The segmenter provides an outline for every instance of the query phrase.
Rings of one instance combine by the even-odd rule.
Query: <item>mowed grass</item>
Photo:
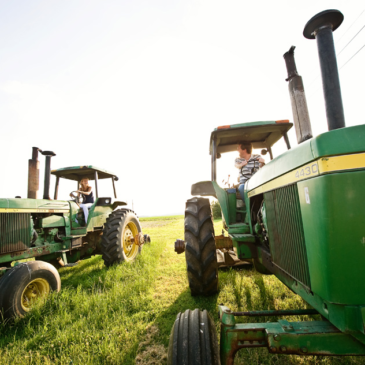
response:
[[[263,276],[255,272],[252,268],[238,269],[223,269],[219,271],[220,290],[218,294],[210,298],[191,297],[186,276],[185,256],[175,254],[173,246],[175,239],[184,237],[182,215],[173,217],[141,218],[144,233],[150,234],[152,243],[143,247],[142,253],[134,263],[105,268],[100,255],[84,261],[74,267],[61,269],[62,289],[60,293],[54,294],[46,301],[42,303],[25,318],[6,323],[0,323],[0,364],[124,364],[154,365],[166,363],[168,342],[171,329],[178,312],[196,308],[207,309],[214,319],[219,331],[217,304],[223,303],[233,310],[287,309],[307,308],[306,303],[301,298],[290,291],[273,276]],[[365,357],[307,357],[276,355],[270,355],[266,349],[244,349],[237,353],[235,364],[365,364]],[[215,228],[218,235],[222,229],[222,221],[215,221]],[[288,317],[288,320],[300,320],[295,317]],[[261,318],[265,321],[277,319]],[[303,317],[307,321],[313,318]]]

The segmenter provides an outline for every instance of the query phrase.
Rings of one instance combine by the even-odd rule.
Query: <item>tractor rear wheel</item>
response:
[[[193,311],[187,310],[183,313],[178,314],[171,332],[169,343],[168,358],[168,365],[181,365],[185,364],[194,365],[220,365],[217,337],[214,323],[206,310],[202,311],[196,309]]]
[[[192,295],[204,295],[206,296],[214,294],[218,291],[218,268],[215,241],[214,229],[209,199],[201,198],[192,198],[186,202],[185,219],[185,236],[186,248],[185,253],[189,285]]]
[[[0,308],[3,312],[4,318],[9,318],[17,316],[22,317],[31,310],[34,304],[37,300],[48,296],[51,291],[59,292],[61,288],[61,282],[59,274],[55,267],[48,263],[36,260],[19,264],[7,272],[0,280]]]
[[[142,247],[136,243],[135,238],[141,231],[139,220],[133,211],[128,209],[119,209],[112,212],[107,219],[104,227],[101,246],[102,255],[105,265],[109,266],[120,263],[124,261],[133,261],[141,251]]]

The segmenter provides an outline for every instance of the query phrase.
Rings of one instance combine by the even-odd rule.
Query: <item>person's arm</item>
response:
[[[238,159],[235,159],[235,167],[239,169],[240,169],[246,165],[247,165],[247,161],[245,160],[241,162],[240,163]]]
[[[265,161],[261,156],[258,160],[260,164],[260,168],[264,166],[265,165]]]
[[[78,193],[80,194],[80,193],[84,195],[90,195],[92,190],[91,186],[89,186],[87,191],[85,191],[77,190]]]

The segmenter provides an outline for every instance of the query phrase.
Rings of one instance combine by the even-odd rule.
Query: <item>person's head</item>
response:
[[[89,183],[89,179],[87,178],[82,178],[80,182],[81,187],[85,188],[88,187]]]
[[[237,149],[240,154],[243,153],[251,154],[252,150],[252,143],[243,141],[242,141],[238,143]]]

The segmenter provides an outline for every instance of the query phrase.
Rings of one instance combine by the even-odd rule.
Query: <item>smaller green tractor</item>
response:
[[[0,199],[0,310],[5,318],[24,315],[29,312],[37,299],[46,296],[52,291],[60,291],[61,281],[57,268],[76,265],[79,260],[87,258],[95,254],[101,254],[106,266],[134,260],[141,251],[143,244],[150,242],[150,236],[142,234],[141,227],[136,213],[132,209],[120,208],[128,204],[122,201],[113,201],[111,197],[100,197],[98,193],[98,181],[102,179],[111,179],[110,187],[116,197],[115,181],[119,180],[115,174],[93,166],[80,166],[63,168],[51,171],[51,157],[56,155],[50,151],[42,151],[34,146],[33,157],[29,161],[28,198]],[[75,200],[58,200],[59,185],[63,179],[75,181],[75,191],[79,189],[79,183],[84,177],[95,182],[95,201],[89,209],[88,218],[85,222],[83,210],[79,207],[83,200],[83,196],[71,191]],[[45,178],[43,199],[38,199],[39,173],[38,151],[46,156]],[[57,177],[53,201],[49,195],[51,174]],[[35,261],[24,261],[33,257]]]

